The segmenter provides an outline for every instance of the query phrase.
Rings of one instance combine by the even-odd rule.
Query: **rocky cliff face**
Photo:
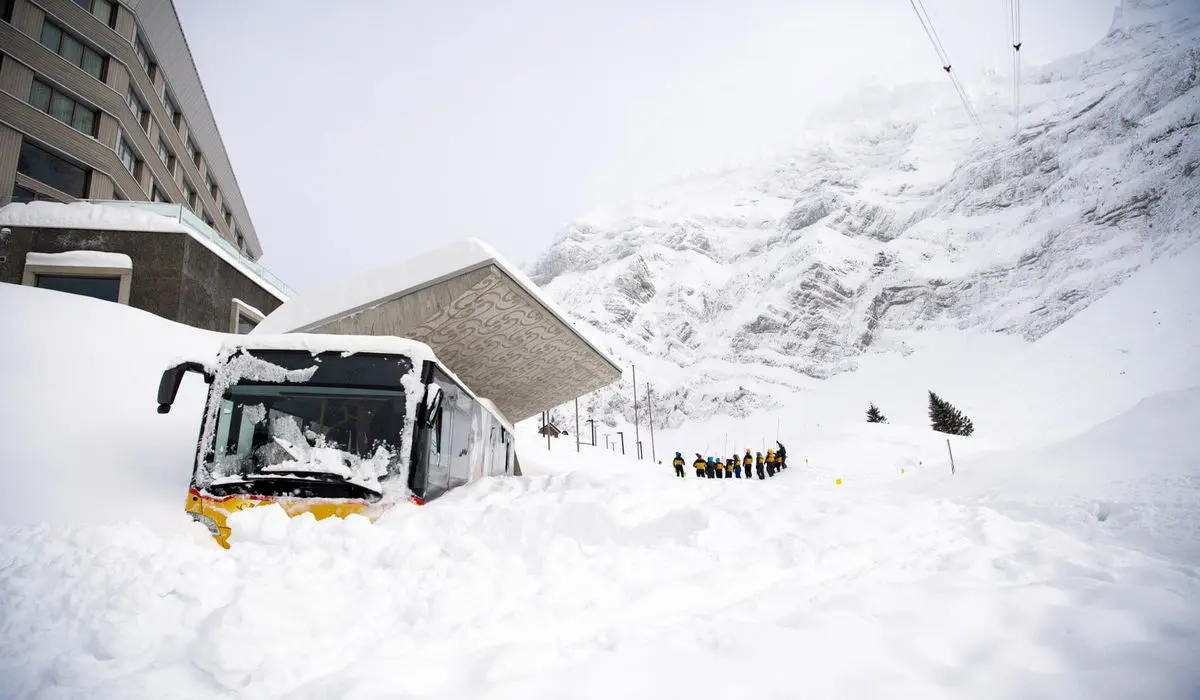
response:
[[[1200,9],[1195,1],[1125,1],[1107,37],[1089,52],[1025,72],[1020,130],[1013,131],[1008,76],[998,76],[974,97],[985,127],[975,129],[945,84],[871,92],[814,116],[812,140],[770,161],[687,178],[615,213],[596,213],[569,226],[530,270],[531,276],[621,358],[644,367],[657,384],[656,421],[673,423],[718,412],[739,414],[772,404],[807,381],[851,370],[864,352],[908,352],[924,330],[954,328],[1017,334],[1033,342],[1093,302],[1149,260],[1180,251],[1200,239]],[[588,399],[597,417],[611,411],[633,416],[627,385]]]

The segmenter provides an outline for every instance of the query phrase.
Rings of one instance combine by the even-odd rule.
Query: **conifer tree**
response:
[[[933,430],[953,435],[970,436],[974,430],[973,422],[948,402],[940,398],[936,393],[929,391],[929,416]]]
[[[867,422],[872,423],[888,423],[887,419],[877,406],[875,404],[871,403],[866,413]]]

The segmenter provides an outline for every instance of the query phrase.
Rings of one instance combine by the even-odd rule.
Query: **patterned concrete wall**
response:
[[[479,395],[491,399],[510,420],[519,421],[616,381],[621,373],[496,266],[488,265],[310,329],[322,333],[377,334],[386,332],[425,342],[432,347],[438,358]]]

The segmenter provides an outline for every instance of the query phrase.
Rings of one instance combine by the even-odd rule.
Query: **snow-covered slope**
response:
[[[1199,374],[1157,368],[1156,347],[1183,354],[1179,327],[1195,328],[1183,307],[1170,309],[1166,328],[1118,357],[1093,342],[1096,327],[1152,328],[1159,283],[1177,284],[1200,248],[1157,263],[1034,345],[1021,360],[1062,383],[1030,385],[1004,410],[1049,413],[1060,392],[1083,395],[1120,414],[1067,440],[1014,451],[1002,430],[954,443],[959,475],[949,477],[944,438],[886,403],[894,425],[792,420],[782,426],[794,468],[770,481],[675,479],[669,469],[556,439],[548,452],[529,422],[516,426],[525,476],[482,480],[423,507],[398,507],[372,526],[364,520],[288,519],[273,506],[235,516],[232,550],[222,550],[182,512],[203,395],[201,381],[185,382],[171,415],[155,413],[154,387],[163,366],[174,358],[211,356],[220,336],[185,328],[137,310],[45,290],[0,285],[0,407],[0,694],[6,698],[383,698],[816,697],[1189,698],[1200,686],[1200,550],[1200,462],[1192,432],[1200,417]],[[736,443],[764,429],[767,413],[738,423],[724,416],[658,435],[659,449],[694,450],[728,430]],[[964,376],[972,358],[962,353],[932,361],[919,352],[856,372],[887,393],[908,374],[938,364],[947,377]],[[1069,370],[1070,358],[1094,356],[1082,375]],[[1009,378],[986,374],[997,397]],[[1108,374],[1137,378],[1125,386]]]
[[[1040,339],[1154,259],[1177,253],[1200,238],[1200,5],[1193,0],[1125,0],[1107,36],[1089,52],[1025,72],[1020,134],[1013,137],[1008,76],[973,85],[985,127],[975,130],[946,84],[866,91],[855,100],[819,113],[812,121],[813,140],[772,161],[685,179],[619,211],[593,214],[568,227],[531,270],[531,276],[571,312],[603,333],[612,349],[658,384],[657,412],[679,426],[686,416],[747,415],[809,385],[805,377],[828,377],[857,367],[865,354],[913,351],[934,339],[910,331],[953,329],[1003,333],[1031,341]],[[597,397],[596,413],[618,410],[633,420],[626,392]]]

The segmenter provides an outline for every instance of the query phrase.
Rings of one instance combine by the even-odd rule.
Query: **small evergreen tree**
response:
[[[974,430],[973,421],[948,402],[940,398],[936,393],[929,391],[929,416],[933,430],[953,435],[970,436]]]
[[[866,413],[866,418],[868,423],[886,423],[888,422],[885,416],[875,404],[871,403]]]

